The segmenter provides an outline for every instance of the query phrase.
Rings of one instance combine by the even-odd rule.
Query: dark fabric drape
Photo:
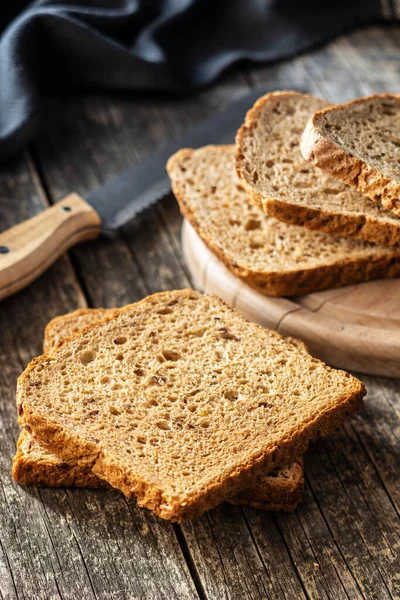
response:
[[[2,35],[0,42],[0,158],[10,156],[27,143],[36,130],[40,116],[41,100],[49,91],[72,87],[123,90],[143,90],[187,92],[212,81],[229,65],[240,59],[270,61],[290,56],[346,30],[390,18],[390,14],[382,15],[380,0],[260,0],[74,0],[25,2],[21,0],[2,3],[0,10],[0,28]],[[390,11],[390,0],[385,0],[386,12]]]

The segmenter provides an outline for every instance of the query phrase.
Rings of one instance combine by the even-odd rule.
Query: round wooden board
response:
[[[182,247],[185,260],[198,289],[219,296],[249,319],[287,335],[298,337],[306,343],[311,353],[332,366],[365,373],[393,377],[400,377],[400,279],[375,281],[288,299],[265,296],[255,291],[233,275],[209,250],[189,223],[184,219],[182,230]]]

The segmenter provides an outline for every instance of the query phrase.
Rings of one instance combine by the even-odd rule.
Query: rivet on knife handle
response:
[[[95,210],[77,194],[72,193],[51,207],[28,220],[16,225],[0,234],[0,300],[18,291],[33,281],[61,256],[66,250],[80,242],[96,238],[100,232],[101,219]]]

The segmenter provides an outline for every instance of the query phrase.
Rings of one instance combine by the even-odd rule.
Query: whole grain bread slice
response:
[[[237,179],[235,172],[233,146],[210,146],[195,150],[181,150],[170,159],[167,166],[173,189],[182,213],[190,222],[204,242],[232,273],[263,294],[277,296],[302,294],[382,277],[392,277],[400,274],[400,251],[352,239],[343,238],[288,225],[265,215],[251,200]]]
[[[91,464],[94,473],[128,496],[136,495],[139,505],[148,507],[163,518],[178,521],[193,517],[244,490],[261,474],[290,464],[306,450],[309,440],[331,431],[361,407],[365,390],[363,384],[351,375],[331,368],[301,351],[276,333],[249,322],[217,298],[187,289],[156,294],[116,311],[109,317],[86,327],[60,343],[52,353],[33,360],[18,380],[17,397],[19,420],[47,448],[65,460],[73,458],[79,463]]]
[[[357,99],[342,105],[333,106],[317,112],[311,117],[302,136],[301,149],[304,158],[363,193],[380,205],[400,217],[400,95],[383,94]]]
[[[42,445],[27,431],[23,428],[17,444],[17,452],[13,460],[12,475],[15,482],[24,485],[55,487],[111,487],[103,480],[94,475],[90,467],[79,464],[73,459],[67,462],[48,450]],[[296,462],[283,469],[276,469],[267,474],[263,474],[247,489],[242,492],[235,498],[228,500],[232,503],[248,504],[266,510],[282,510],[288,512],[293,511],[301,499],[304,485],[303,459],[299,458]],[[83,309],[59,316],[49,322],[45,330],[44,341],[45,351],[50,352],[58,343],[62,339],[74,334],[84,326],[102,319],[111,310],[101,309]],[[294,338],[286,338],[303,352],[307,353],[307,348],[303,342]]]
[[[337,179],[336,164],[331,158],[337,154],[326,152],[326,146],[316,142],[314,123],[319,119],[318,115],[330,115],[335,109],[327,108],[328,102],[308,95],[292,92],[275,92],[262,97],[247,114],[245,122],[238,132],[236,142],[236,163],[239,176],[250,195],[266,213],[288,223],[336,235],[354,238],[394,247],[400,246],[400,218]],[[302,147],[304,156],[333,174],[329,175],[304,160],[300,151],[300,138],[311,116],[311,123],[307,127]],[[314,117],[311,114],[324,109]],[[331,165],[335,171],[329,170]]]

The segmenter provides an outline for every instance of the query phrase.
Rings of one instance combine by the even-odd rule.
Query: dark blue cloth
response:
[[[270,61],[290,56],[353,27],[383,20],[379,0],[237,0],[75,0],[26,2],[22,0],[2,3],[0,10],[0,28],[3,32],[0,41],[0,159],[12,155],[30,140],[38,126],[43,95],[71,87],[123,90],[144,90],[188,92],[212,81],[229,65],[240,59]],[[390,13],[390,0],[385,3]]]

